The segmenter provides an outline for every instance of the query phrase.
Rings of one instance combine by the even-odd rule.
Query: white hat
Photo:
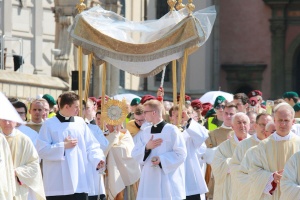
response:
[[[16,122],[24,124],[25,123],[21,118],[19,114],[18,114],[16,110],[6,97],[4,96],[2,92],[0,92],[0,119],[2,119]]]

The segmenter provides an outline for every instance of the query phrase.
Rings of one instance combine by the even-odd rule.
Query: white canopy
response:
[[[183,9],[179,11],[173,11],[168,13],[160,19],[141,22],[137,22],[129,21],[121,16],[113,12],[104,10],[102,7],[94,7],[77,15],[74,23],[70,29],[70,34],[73,39],[74,44],[83,47],[83,52],[87,54],[93,52],[96,59],[100,63],[104,61],[110,63],[116,67],[135,75],[144,76],[154,75],[161,71],[166,64],[173,60],[183,57],[184,50],[189,49],[189,53],[193,52],[199,47],[205,43],[211,32],[216,16],[216,12],[214,6],[193,13],[190,17],[187,10]]]

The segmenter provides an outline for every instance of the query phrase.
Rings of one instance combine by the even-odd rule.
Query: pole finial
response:
[[[189,15],[190,14],[195,10],[195,5],[193,4],[193,0],[188,0],[188,2],[186,6],[189,11]]]
[[[167,2],[170,8],[170,10],[171,12],[175,10],[175,8],[174,8],[177,2],[177,0],[168,0]]]
[[[79,14],[86,9],[86,5],[84,4],[84,0],[80,0],[80,3],[76,5],[76,9],[77,9]]]
[[[179,10],[185,7],[185,6],[182,2],[182,0],[178,0],[178,2],[176,6],[176,9]]]

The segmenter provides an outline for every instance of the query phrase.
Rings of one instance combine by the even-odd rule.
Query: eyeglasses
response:
[[[224,111],[225,105],[218,105],[214,108],[218,110],[220,109],[223,109]]]
[[[19,115],[25,115],[27,113],[25,112],[18,112]]]

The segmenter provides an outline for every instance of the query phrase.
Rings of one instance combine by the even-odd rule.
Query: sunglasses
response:
[[[224,111],[225,105],[218,105],[214,108],[218,110],[220,109],[223,109]]]

